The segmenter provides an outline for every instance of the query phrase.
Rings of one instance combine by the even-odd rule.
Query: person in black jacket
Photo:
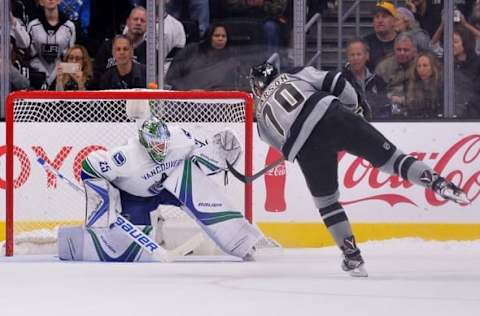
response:
[[[146,11],[144,7],[135,7],[131,12],[126,22],[128,30],[125,35],[125,36],[129,38],[133,46],[133,57],[136,62],[146,64],[146,45],[145,36],[147,24]],[[94,66],[94,85],[101,86],[100,79],[101,77],[106,71],[115,66],[116,61],[112,53],[113,40],[105,40],[95,56]]]
[[[123,89],[142,88],[146,88],[146,69],[145,65],[134,62],[133,57],[133,45],[130,39],[124,35],[117,35],[113,41],[112,55],[114,56],[116,62],[116,66],[109,69],[102,76],[100,84],[100,89]]]
[[[347,63],[342,73],[346,80],[350,82],[360,96],[370,107],[372,119],[387,119],[391,117],[391,104],[386,94],[387,90],[387,83],[379,76],[369,70],[366,65],[369,59],[369,46],[361,39],[357,38],[351,40],[347,45]]]
[[[233,53],[228,45],[228,32],[224,24],[214,24],[208,30],[204,41],[192,44],[183,49],[176,54],[168,71],[166,77],[166,82],[172,89],[178,90],[206,89],[211,90],[234,90],[239,89],[239,84],[240,72],[239,74],[240,63]]]
[[[460,26],[455,28],[453,35],[454,74],[455,94],[455,115],[460,118],[476,118],[480,117],[480,92],[478,88],[480,80],[480,57],[475,54],[475,40],[472,34],[463,27]]]

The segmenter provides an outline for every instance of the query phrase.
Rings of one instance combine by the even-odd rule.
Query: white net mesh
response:
[[[37,158],[42,158],[66,177],[81,185],[79,176],[81,167],[81,161],[92,151],[122,145],[131,137],[136,137],[136,126],[132,119],[127,118],[126,99],[146,99],[151,107],[151,113],[169,123],[177,124],[192,132],[196,136],[206,139],[216,131],[226,128],[233,129],[243,142],[244,149],[252,145],[246,143],[246,98],[239,93],[233,93],[234,97],[230,98],[225,94],[188,92],[181,95],[177,93],[173,96],[164,92],[144,92],[123,91],[119,93],[45,93],[44,97],[38,93],[30,95],[26,93],[20,94],[7,106],[12,110],[9,119],[13,124],[7,135],[13,132],[13,147],[8,155],[13,153],[13,164],[6,167],[13,169],[13,184],[14,190],[12,207],[7,206],[8,212],[13,211],[13,221],[5,223],[7,232],[13,228],[13,236],[6,236],[10,241],[20,234],[33,231],[47,229],[52,230],[61,225],[82,225],[84,218],[84,197],[74,191],[66,184],[45,170],[36,162]],[[224,189],[236,204],[244,207],[252,207],[244,204],[245,186],[230,180],[230,185]],[[174,210],[168,210],[166,217],[182,217],[184,213]],[[223,176],[218,176],[217,183],[223,186]],[[237,168],[244,169],[244,161]]]

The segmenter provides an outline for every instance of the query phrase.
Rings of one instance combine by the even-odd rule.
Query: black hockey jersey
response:
[[[320,71],[311,66],[297,69],[289,73],[283,73],[270,83],[263,93],[257,105],[256,111],[257,127],[261,139],[277,149],[281,150],[285,158],[290,161],[294,161],[296,156],[316,125],[324,115],[333,100],[338,99],[344,104],[357,105],[358,97],[353,87],[343,77],[340,73]]]

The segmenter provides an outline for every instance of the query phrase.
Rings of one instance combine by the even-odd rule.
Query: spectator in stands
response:
[[[397,115],[404,116],[406,112],[404,107],[406,91],[408,86],[408,75],[410,67],[412,66],[417,54],[416,46],[412,35],[407,32],[398,35],[394,44],[394,54],[386,57],[377,66],[375,72],[387,82],[387,94],[393,105],[393,114]]]
[[[205,38],[202,42],[190,44],[176,55],[166,76],[166,83],[176,90],[208,89],[209,90],[233,90],[238,88],[239,82],[239,62],[234,56],[232,51],[228,45],[228,32],[226,28],[223,24],[213,24],[208,30]]]
[[[163,19],[164,27],[164,36],[163,34],[165,60],[164,65],[164,74],[166,74],[175,54],[180,50],[185,47],[186,43],[186,36],[183,24],[171,15],[165,12]],[[126,26],[124,30],[123,34],[128,34],[128,26]],[[156,28],[158,32],[159,26],[157,21]],[[161,40],[161,38],[158,39]]]
[[[440,25],[442,18],[442,12],[444,5],[444,0],[406,0],[406,5],[415,15],[416,20],[419,21],[420,27],[428,32],[433,39],[435,33]],[[455,8],[461,11],[463,15],[469,16],[472,9],[473,4],[475,0],[454,0]]]
[[[133,57],[136,62],[146,64],[146,44],[145,37],[147,22],[146,11],[144,7],[137,6],[131,10],[130,14],[126,21],[127,29],[125,36],[129,38],[133,46]],[[99,80],[104,73],[115,65],[115,59],[112,53],[113,40],[106,40],[100,48],[95,58],[94,65],[94,84],[95,86],[99,85]]]
[[[415,61],[414,65],[411,69],[409,77],[409,82],[406,97],[406,106],[407,116],[410,118],[434,118],[442,116],[443,102],[443,85],[440,66],[437,57],[431,53],[427,52],[423,52],[418,55]]]
[[[57,63],[57,76],[55,88],[57,91],[70,90],[88,90],[93,76],[93,68],[91,59],[85,47],[77,44],[70,48],[67,52],[63,60],[64,63]],[[66,63],[72,65],[77,65],[76,70],[68,69],[64,69]],[[76,68],[74,67],[68,66],[65,68]]]
[[[397,8],[397,15],[395,23],[395,31],[398,33],[405,32],[407,31],[411,33],[415,40],[419,52],[428,51],[432,51],[430,43],[431,41],[429,34],[424,30],[420,28],[412,12],[408,9],[404,7],[399,7],[401,8]]]
[[[392,52],[394,47],[394,43],[397,33],[395,30],[395,18],[397,14],[396,7],[391,2],[385,1],[379,1],[376,5],[373,20],[373,24],[374,32],[364,37],[364,40],[370,48],[370,56],[368,66],[371,70],[374,70],[379,61]]]
[[[460,23],[474,35],[476,43],[475,47],[475,51],[477,55],[480,55],[480,2],[477,2],[474,6],[472,10],[472,12],[468,20],[468,22],[463,16],[463,14],[460,18]]]
[[[90,0],[90,20],[88,32],[88,36],[89,46],[87,46],[90,56],[96,56],[100,48],[107,39],[111,39],[116,35],[121,33],[130,14],[133,7],[130,0]],[[107,49],[107,53],[111,51],[111,46]]]
[[[414,13],[416,19],[419,23],[421,28],[425,30],[429,33],[430,37],[433,37],[439,25],[440,25],[443,5],[441,1],[435,0],[406,0],[406,5],[408,9]]]
[[[21,70],[23,70],[21,64],[19,69],[15,66],[18,65],[15,47],[15,38],[11,36],[10,39],[11,60],[9,72],[10,90],[11,91],[30,89],[30,82],[28,78],[22,74]],[[0,62],[1,65],[1,59]],[[21,23],[23,22],[18,22]]]
[[[115,66],[109,69],[101,76],[100,89],[123,89],[142,88],[146,88],[146,69],[144,64],[139,64],[134,61],[133,48],[133,44],[129,36],[123,35],[118,35],[113,39],[112,54],[115,59]]]
[[[58,6],[61,0],[40,0],[40,3],[43,8],[43,14],[38,18],[30,22],[27,27],[28,37],[16,37],[17,45],[21,48],[29,49],[30,57],[31,55],[30,67],[34,70],[45,74],[44,89],[48,88],[56,78],[56,64],[61,58],[68,48],[72,47],[75,42],[76,36],[74,24],[70,21],[59,11]]]
[[[258,19],[262,21],[263,25],[263,33],[264,41],[267,47],[266,54],[268,57],[274,52],[278,51],[281,45],[283,37],[282,30],[285,25],[283,17],[284,12],[287,6],[287,0],[226,0],[227,7],[226,5],[227,15],[234,17],[243,17],[251,19]]]
[[[25,90],[30,88],[30,82],[28,78],[23,75],[22,74],[13,64],[10,64],[9,76],[10,86],[10,91]]]
[[[164,36],[163,34],[165,59],[164,66],[164,76],[166,74],[174,57],[181,49],[185,47],[186,43],[186,36],[184,28],[182,23],[175,18],[169,14],[165,14],[164,17]]]
[[[42,14],[43,10],[40,4],[40,0],[11,0],[11,11],[16,18],[18,18],[26,25],[33,20],[37,18]]]
[[[29,39],[29,35],[27,31],[26,25],[24,24],[22,19],[15,17],[11,12],[10,15],[10,32],[11,36],[13,36],[14,41],[16,44],[17,39],[21,41],[24,47],[27,46],[28,41]],[[19,46],[15,44],[15,47]]]
[[[342,73],[346,79],[350,82],[362,99],[367,102],[371,109],[372,113],[372,118],[377,119],[383,119],[390,118],[391,112],[390,100],[387,98],[386,93],[387,84],[383,79],[374,73],[373,73],[366,67],[369,57],[369,49],[367,44],[361,39],[351,39],[347,45],[347,60],[348,62]]]
[[[185,14],[183,14],[182,10],[184,7],[188,7],[188,17],[192,20],[198,21],[198,28],[200,37],[203,37],[209,26],[210,22],[210,17],[209,0],[169,0],[166,7],[169,14],[170,14],[179,20],[185,19]]]
[[[480,77],[480,58],[475,54],[474,49],[475,42],[471,32],[462,27],[458,27],[454,29],[453,38],[454,72],[455,96],[455,113],[457,117],[467,118],[480,117],[480,91],[479,87]]]

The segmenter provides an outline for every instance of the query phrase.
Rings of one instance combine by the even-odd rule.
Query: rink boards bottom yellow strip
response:
[[[447,223],[352,223],[354,233],[358,242],[363,242],[369,240],[382,240],[394,238],[400,238],[415,237],[430,240],[436,240],[440,241],[451,240],[475,240],[480,239],[480,223],[469,224],[457,223],[453,224]],[[321,247],[335,245],[333,240],[322,222],[310,222],[306,223],[296,222],[257,222],[257,224],[266,235],[271,237],[280,243],[284,247],[298,248],[309,247]]]
[[[381,240],[395,238],[416,237],[431,240],[473,240],[480,239],[480,223],[469,224],[458,223],[454,224],[444,223],[353,223],[353,230],[358,242],[370,240]],[[322,222],[257,222],[257,224],[265,234],[273,238],[285,247],[299,248],[304,247],[320,247],[333,245],[334,243],[326,228]],[[24,222],[16,226],[16,232],[27,231],[43,228],[53,229],[55,226],[74,225],[81,225],[81,222]],[[0,240],[5,240],[5,222],[0,222]]]
[[[47,222],[43,221],[22,221],[17,223],[14,228],[15,234],[37,230],[42,229],[52,229],[58,226],[78,226],[82,225],[83,221],[51,221]],[[5,240],[6,226],[5,222],[0,222],[0,241]]]

